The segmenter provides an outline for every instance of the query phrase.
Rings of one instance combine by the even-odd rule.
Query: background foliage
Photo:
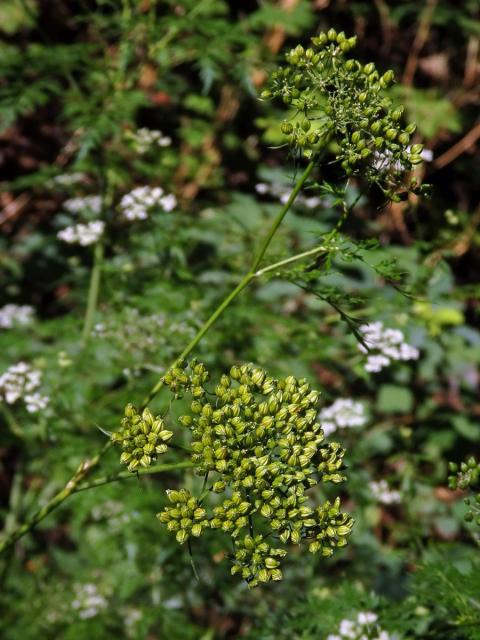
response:
[[[0,7],[0,158],[3,180],[0,202],[0,304],[27,304],[36,308],[33,324],[0,330],[0,373],[21,360],[41,370],[50,406],[37,414],[0,403],[0,509],[3,534],[7,534],[58,491],[85,456],[97,451],[106,439],[97,426],[115,430],[126,402],[140,399],[237,280],[299,168],[279,146],[282,111],[257,97],[281,52],[330,27],[358,36],[357,58],[395,70],[398,81],[391,93],[418,125],[416,139],[434,154],[419,176],[433,185],[431,200],[414,198],[382,208],[374,195],[362,197],[325,262],[314,265],[309,277],[294,269],[246,289],[195,351],[216,375],[235,363],[253,361],[276,375],[304,375],[322,394],[324,408],[340,397],[363,403],[368,420],[363,428],[342,429],[334,435],[347,446],[349,482],[341,488],[346,506],[357,522],[348,548],[332,560],[294,558],[287,563],[284,582],[250,592],[228,572],[222,540],[213,534],[199,541],[193,551],[201,583],[194,579],[189,558],[153,516],[164,506],[164,486],[197,487],[190,472],[127,480],[73,496],[1,560],[0,633],[7,640],[42,638],[282,638],[323,639],[363,611],[376,611],[381,627],[397,638],[480,638],[478,526],[464,522],[463,492],[447,488],[448,460],[460,461],[478,451],[480,339],[478,324],[480,215],[478,125],[480,24],[478,2],[294,0],[231,2],[227,0],[99,1],[5,0]],[[175,211],[152,213],[147,220],[127,223],[111,213],[95,332],[85,347],[80,337],[92,259],[91,250],[59,242],[56,233],[76,218],[62,206],[67,198],[100,193],[115,200],[139,185],[161,186],[179,200]],[[340,214],[334,175],[330,185],[312,207],[307,190],[287,217],[271,249],[277,258],[306,249],[335,226]],[[359,323],[378,321],[401,330],[420,351],[418,362],[397,364],[377,374],[367,374],[353,330]],[[161,130],[172,142],[138,154],[133,135],[141,127]],[[94,584],[98,612],[86,618],[78,600]],[[390,503],[369,484],[383,480],[400,496]],[[118,455],[108,453],[102,471],[117,471]],[[350,203],[359,195],[353,183],[346,195]],[[80,181],[56,179],[80,173]]]

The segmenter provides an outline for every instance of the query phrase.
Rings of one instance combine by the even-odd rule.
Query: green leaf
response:
[[[414,398],[412,393],[408,388],[387,384],[381,386],[377,400],[377,407],[379,411],[389,414],[390,413],[407,413],[412,409]]]

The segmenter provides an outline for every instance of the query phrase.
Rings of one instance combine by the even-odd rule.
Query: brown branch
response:
[[[473,87],[476,81],[480,66],[479,56],[480,44],[480,40],[478,36],[472,36],[469,39],[467,47],[467,51],[465,63],[464,78],[463,83],[465,87]]]
[[[434,167],[441,169],[453,161],[458,157],[472,148],[480,137],[480,121],[460,140],[449,149],[437,158],[434,163]]]
[[[421,14],[415,38],[412,44],[403,75],[402,83],[406,86],[412,86],[414,77],[418,64],[419,55],[427,41],[430,31],[434,11],[438,3],[438,0],[427,0],[426,5]]]

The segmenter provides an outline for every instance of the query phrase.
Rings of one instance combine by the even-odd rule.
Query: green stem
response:
[[[316,161],[316,157],[314,157],[307,166],[304,172],[299,179],[296,184],[284,206],[276,217],[269,231],[255,257],[249,273],[256,271],[267,250],[272,239],[297,196],[314,168]]]
[[[5,402],[0,401],[0,411],[4,416],[7,424],[11,432],[16,436],[23,439],[25,437],[22,429],[19,424],[10,410],[7,406]]]
[[[222,313],[251,281],[262,274],[285,264],[318,252],[319,248],[312,250],[257,271],[258,267],[266,252],[274,235],[307,179],[310,175],[315,165],[315,158],[310,161],[305,170],[297,182],[289,198],[276,217],[266,236],[254,258],[250,268],[232,292],[228,295],[207,320],[192,340],[170,366],[170,368],[191,353],[196,346]],[[46,505],[35,513],[32,518],[6,538],[0,545],[0,553],[11,547],[16,541],[25,535],[37,524],[75,492],[102,485],[115,480],[130,477],[127,472],[101,478],[87,485],[81,485],[82,481],[99,462],[112,443],[109,441],[99,453],[91,459],[84,460],[74,475],[60,492],[53,497]],[[90,284],[83,336],[84,343],[88,340],[93,324],[98,297],[102,262],[104,250],[102,241],[95,244],[94,262]],[[147,405],[163,386],[163,382],[161,378],[151,391],[145,400],[143,406]],[[176,468],[188,468],[194,466],[191,462],[177,463]],[[154,473],[153,468],[142,470],[138,473]]]
[[[318,254],[327,251],[327,250],[324,246],[320,246],[295,255],[272,264],[262,269],[257,271],[253,274],[256,278],[264,275],[270,272],[274,271],[287,265],[295,262]]]
[[[298,180],[287,201],[275,218],[267,234],[254,258],[250,268],[230,294],[223,300],[217,308],[206,321],[192,340],[175,360],[168,368],[175,367],[177,363],[184,359],[190,354],[210,328],[241,292],[257,276],[256,271],[264,256],[275,234],[294,201],[310,175],[315,165],[316,158],[313,158],[309,163],[301,176]],[[145,399],[142,406],[145,407],[156,396],[163,386],[163,375],[149,393]]]
[[[98,454],[92,458],[83,461],[80,465],[75,473],[60,492],[55,495],[45,506],[40,509],[25,523],[18,528],[3,540],[0,544],[0,553],[8,549],[19,539],[28,533],[34,527],[77,490],[77,488],[90,471],[95,467],[111,445],[109,441]]]
[[[137,469],[134,473],[126,471],[101,477],[90,482],[81,485],[76,488],[73,493],[77,493],[86,490],[104,485],[113,482],[126,479],[136,478],[137,475],[147,475],[161,473],[181,469],[193,468],[196,464],[188,460],[175,463],[169,463],[154,465],[150,467]]]
[[[84,345],[87,343],[92,331],[98,301],[102,266],[104,254],[104,246],[101,240],[95,244],[94,251],[94,260],[90,280],[87,305],[84,321],[82,336],[82,342]]]

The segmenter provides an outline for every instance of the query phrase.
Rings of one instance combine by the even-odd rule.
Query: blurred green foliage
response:
[[[349,548],[326,562],[289,555],[284,581],[252,592],[227,573],[226,542],[212,533],[194,542],[193,554],[201,582],[195,580],[189,560],[153,515],[166,507],[165,488],[185,487],[198,493],[200,480],[188,471],[130,479],[75,494],[0,559],[0,635],[7,640],[53,638],[217,639],[234,637],[324,639],[361,612],[374,611],[391,638],[465,640],[479,638],[478,526],[466,522],[462,491],[447,489],[448,464],[479,453],[480,332],[478,327],[479,271],[479,161],[474,138],[478,97],[478,2],[368,2],[180,0],[44,2],[5,0],[0,9],[0,102],[2,185],[0,220],[0,304],[27,304],[36,308],[33,324],[0,329],[0,375],[16,362],[27,362],[43,373],[42,390],[51,398],[47,409],[29,414],[22,405],[0,403],[0,534],[6,536],[60,490],[82,460],[98,451],[107,439],[100,429],[117,430],[126,402],[140,400],[235,283],[300,170],[279,145],[282,112],[256,98],[281,52],[329,27],[358,35],[358,59],[395,70],[398,81],[390,96],[406,105],[408,119],[419,123],[415,141],[434,153],[420,177],[434,186],[431,200],[412,198],[383,210],[377,194],[361,194],[358,184],[339,182],[333,167],[325,167],[327,185],[320,194],[312,183],[287,217],[271,247],[272,261],[310,248],[333,229],[342,215],[342,202],[359,200],[323,259],[259,280],[241,295],[194,352],[217,375],[236,363],[252,361],[276,375],[305,377],[322,392],[321,410],[346,397],[363,404],[366,421],[363,427],[338,429],[335,435],[346,447],[349,483],[342,488],[343,502],[356,521]],[[91,249],[61,243],[55,233],[80,219],[62,206],[67,198],[105,192],[107,184],[114,194],[95,329],[85,348],[80,339],[92,259]],[[360,323],[379,321],[403,331],[407,341],[421,350],[418,361],[396,363],[377,374],[366,373],[357,338]],[[136,186],[148,184],[175,194],[180,205],[173,212],[154,212],[146,220],[126,223],[118,214],[118,200]],[[163,131],[172,144],[139,154],[131,138],[140,127]],[[118,455],[109,451],[97,476],[118,471]],[[172,424],[186,410],[181,401],[169,411]],[[162,410],[169,400],[161,393],[151,410]],[[77,183],[54,180],[77,173],[85,176]],[[169,462],[182,458],[178,452],[169,452]]]

